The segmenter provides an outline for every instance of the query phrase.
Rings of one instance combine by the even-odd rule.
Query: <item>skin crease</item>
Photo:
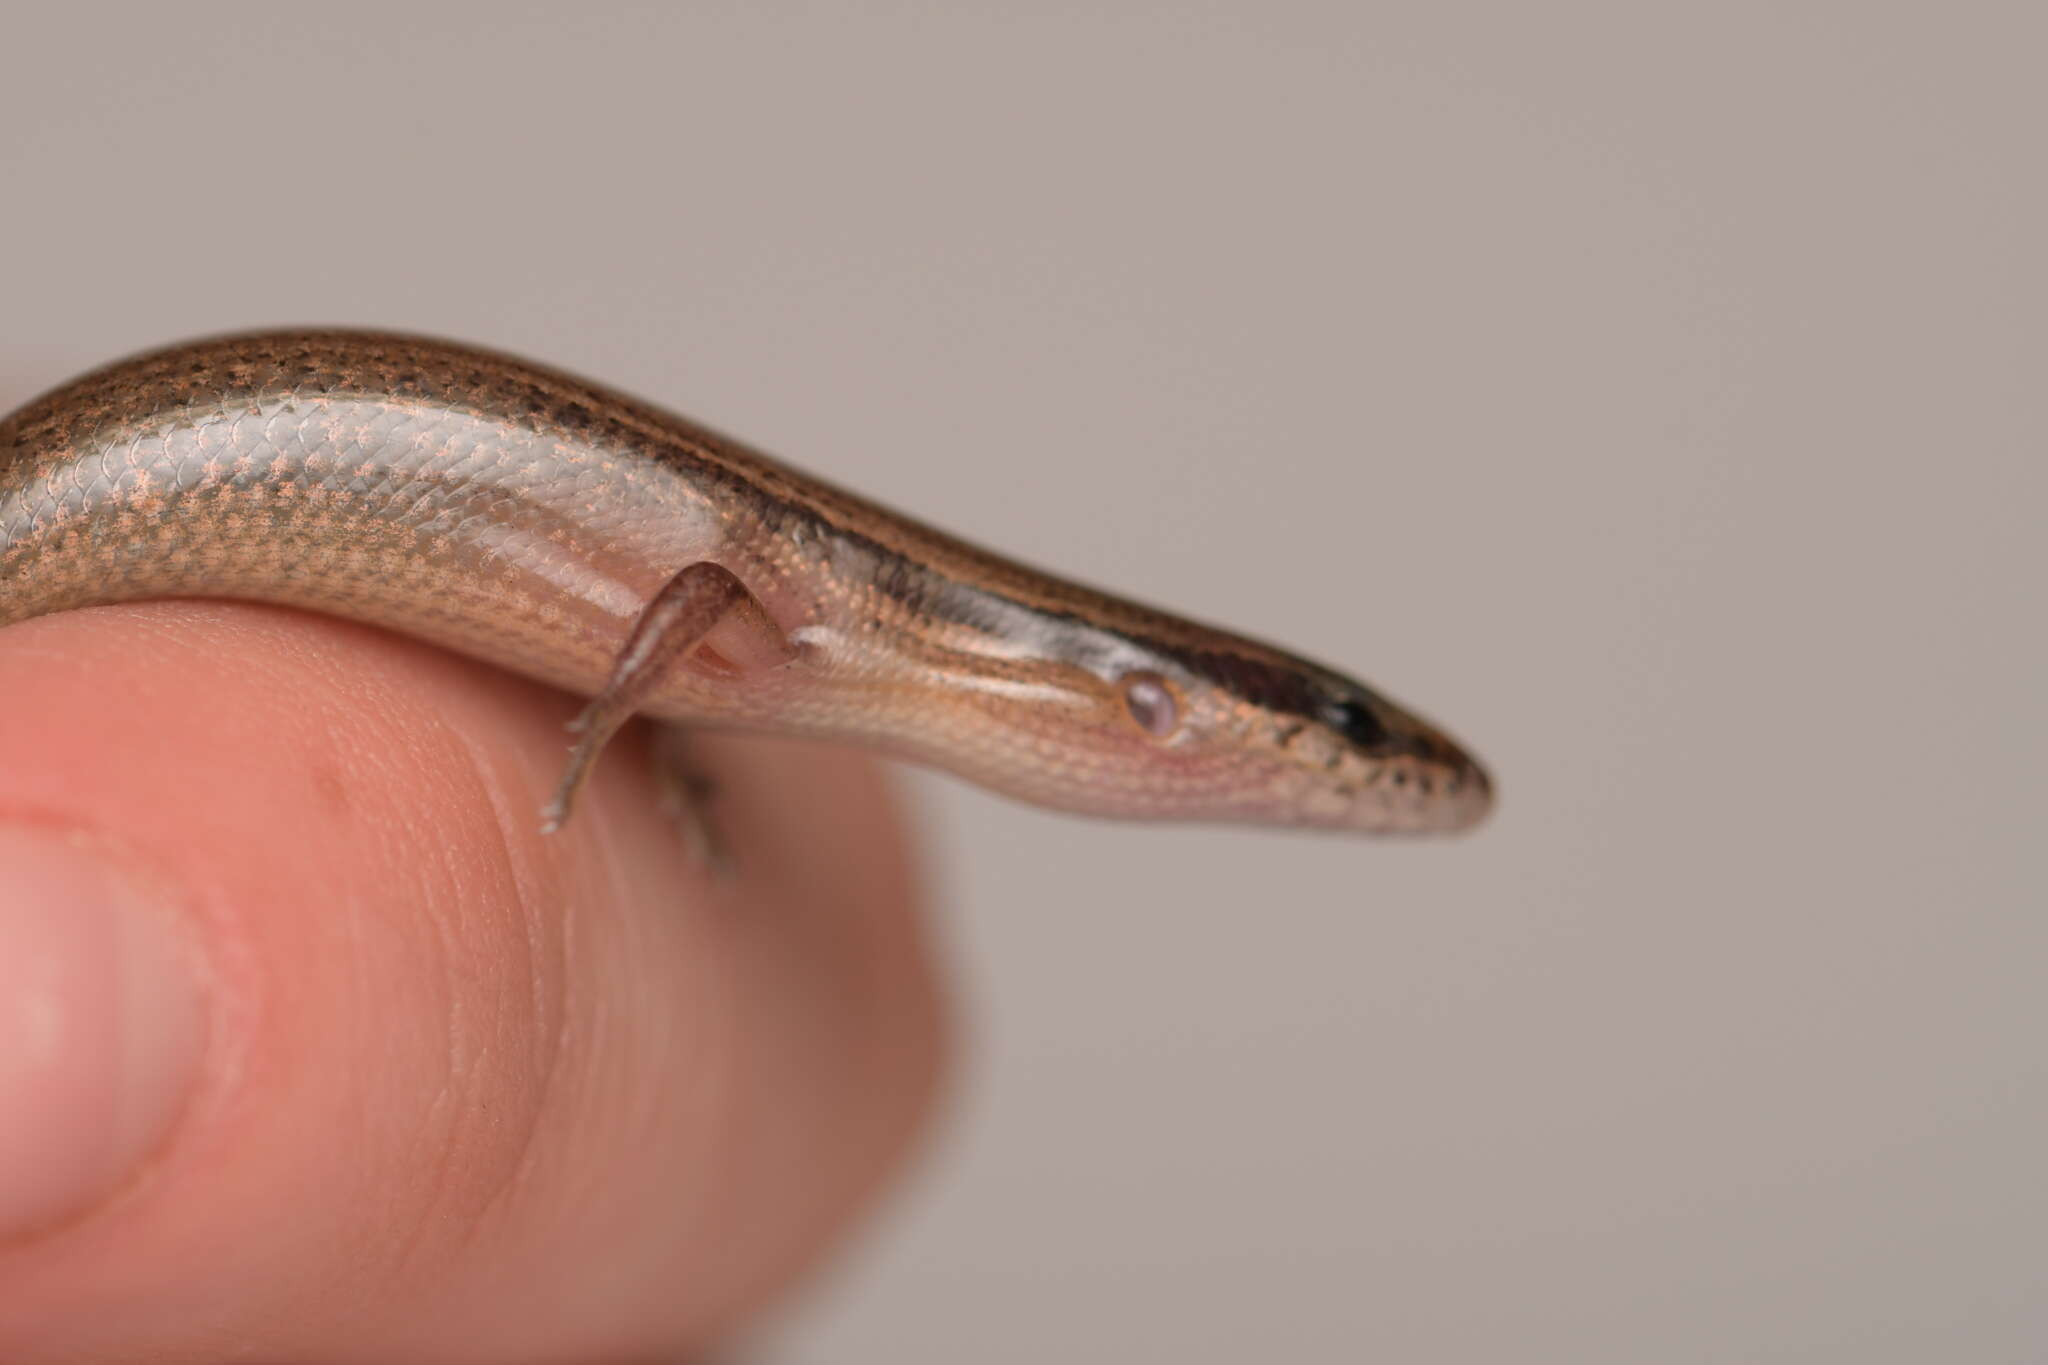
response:
[[[698,753],[722,791],[718,818],[743,874],[724,886],[706,880],[659,812],[639,730],[623,734],[564,833],[542,839],[532,816],[560,770],[572,700],[490,668],[378,631],[278,609],[194,601],[64,612],[7,628],[0,654],[0,824],[79,830],[169,897],[205,971],[207,1040],[198,1082],[156,1153],[96,1205],[0,1244],[0,1357],[14,1365],[91,1361],[497,1362],[674,1360],[725,1336],[820,1260],[902,1164],[930,1108],[944,1056],[943,1008],[915,910],[919,899],[901,821],[873,764],[841,749],[706,736]]]

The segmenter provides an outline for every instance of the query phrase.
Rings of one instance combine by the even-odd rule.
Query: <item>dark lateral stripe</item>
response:
[[[868,558],[867,575],[871,588],[910,610],[996,634],[1014,627],[1018,611],[1057,630],[1068,628],[1118,638],[1154,655],[1179,662],[1189,672],[1265,710],[1322,722],[1333,699],[1317,682],[1298,669],[1225,649],[1197,649],[1106,625],[1077,613],[1020,601],[987,588],[948,580],[895,556],[859,533],[838,529],[841,543]]]
[[[1330,700],[1301,672],[1232,652],[1180,649],[1144,642],[1169,657],[1177,658],[1192,672],[1269,711],[1317,719]]]

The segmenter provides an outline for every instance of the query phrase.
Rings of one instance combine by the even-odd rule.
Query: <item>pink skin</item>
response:
[[[913,908],[917,889],[893,803],[868,760],[799,743],[704,739],[701,754],[721,788],[720,823],[744,876],[719,886],[686,861],[630,729],[605,757],[566,831],[543,839],[533,818],[564,757],[570,699],[399,637],[287,611],[206,603],[159,603],[43,617],[0,634],[0,845],[21,851],[14,883],[0,875],[0,932],[37,945],[38,968],[0,965],[0,1007],[32,1001],[38,1026],[0,1032],[0,1357],[14,1365],[86,1359],[491,1362],[666,1358],[721,1338],[825,1252],[897,1169],[929,1108],[942,1057],[942,1011]],[[50,896],[126,906],[128,917],[28,913],[29,879]]]

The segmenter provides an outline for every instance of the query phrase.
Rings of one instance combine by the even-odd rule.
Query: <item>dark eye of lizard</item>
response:
[[[1391,738],[1390,733],[1368,707],[1355,701],[1346,700],[1328,704],[1321,710],[1321,718],[1324,724],[1355,746],[1365,750],[1374,750],[1386,744]]]

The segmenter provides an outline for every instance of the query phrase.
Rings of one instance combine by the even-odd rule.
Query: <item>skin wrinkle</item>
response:
[[[393,1208],[408,1210],[408,1217],[377,1220],[386,1230],[382,1290],[398,1290],[415,1279],[424,1278],[439,1253],[445,1231],[438,1226],[444,1203],[450,1201],[456,1187],[462,1134],[460,1122],[442,1116],[461,1113],[461,1106],[453,1094],[454,1078],[465,1075],[459,1046],[458,1006],[452,1006],[441,1034],[443,1065],[432,1096],[427,1101],[412,1148],[397,1166],[405,1173],[404,1188],[422,1188],[432,1192],[426,1198],[410,1197],[393,1200]],[[449,1129],[439,1141],[433,1138],[437,1128]],[[459,1000],[459,994],[448,992],[452,999]]]
[[[578,965],[570,948],[575,938],[568,919],[576,900],[558,895],[551,899],[566,912],[549,916],[541,891],[547,880],[518,850],[527,845],[523,827],[530,824],[531,802],[509,792],[503,752],[462,726],[445,727],[465,760],[467,773],[492,818],[494,862],[503,870],[517,900],[528,972],[527,1006],[533,1020],[546,1022],[534,1031],[535,1049],[531,1088],[533,1121],[523,1125],[516,1150],[496,1184],[479,1204],[469,1240],[482,1246],[487,1222],[503,1213],[534,1178],[540,1145],[541,1115],[548,1114],[567,1051],[568,1011],[563,1008],[560,989],[550,990],[549,982],[575,980]],[[551,960],[560,965],[558,976],[541,971],[541,964]],[[557,926],[552,946],[543,928],[550,921]]]
[[[488,1163],[479,1186],[475,1155],[491,1146],[477,1140],[480,1126],[502,1123],[505,1117],[473,1102],[476,1090],[492,1091],[491,1019],[477,1017],[471,1006],[480,992],[462,989],[455,964],[476,948],[464,946],[466,937],[487,945],[502,941],[494,934],[465,935],[462,926],[449,920],[473,900],[463,894],[453,867],[441,868],[452,884],[447,895],[426,897],[419,916],[433,940],[434,952],[412,955],[415,961],[431,962],[439,988],[435,994],[446,1002],[438,1080],[420,1118],[418,1143],[426,1154],[403,1162],[405,1170],[416,1172],[428,1195],[413,1202],[413,1217],[398,1239],[399,1252],[392,1258],[393,1281],[406,1279],[416,1256],[424,1260],[451,1239],[458,1244],[466,1239],[462,1229],[476,1230],[476,1210],[487,1207],[503,1179],[499,1162]],[[537,1103],[525,1106],[520,1131],[529,1135],[542,1113]],[[493,978],[504,969],[495,963],[478,975]],[[496,991],[484,996],[494,1003]]]
[[[434,809],[487,812],[489,860],[477,869],[466,859],[437,857],[448,846],[476,852],[477,840],[437,843],[419,851],[432,860],[439,874],[409,919],[431,938],[431,951],[408,953],[414,963],[432,963],[439,986],[433,994],[450,1005],[444,1024],[440,1083],[421,1118],[420,1135],[430,1155],[405,1162],[406,1169],[422,1172],[430,1197],[417,1201],[393,1260],[393,1282],[407,1281],[422,1264],[488,1243],[488,1228],[521,1184],[549,1112],[553,1078],[561,1063],[560,1009],[551,1008],[547,983],[562,976],[543,970],[538,923],[544,913],[515,850],[523,840],[511,824],[497,759],[477,736],[431,709],[410,706],[402,713],[377,707],[379,716],[397,715],[403,729],[439,739],[438,749],[461,760],[454,770],[440,763],[426,765],[439,789],[428,802]],[[500,885],[513,891],[513,913],[524,928],[516,937],[465,920],[496,903]],[[459,973],[456,966],[484,946],[517,944],[521,963],[491,962],[480,972]],[[461,984],[461,978],[481,976],[494,984],[483,996],[495,1013],[482,1018],[467,1007],[480,993]],[[493,1078],[510,1072],[521,1078],[515,1086],[493,1085]],[[474,665],[442,658],[436,664],[467,673]],[[405,746],[371,744],[371,752],[407,753]],[[500,1097],[495,1106],[475,1102],[478,1090]],[[502,983],[517,978],[527,983],[508,995]]]
[[[673,1128],[663,1114],[681,1107],[697,1117],[687,1128],[703,1148],[699,1159],[680,1158],[683,1169],[728,1173],[746,1160],[749,1130],[760,1122],[760,1108],[736,1081],[747,1074],[748,1047],[735,985],[747,975],[728,935],[719,931],[719,900],[692,869],[679,887],[700,904],[671,921],[626,920],[621,927],[636,936],[654,929],[663,942],[622,944],[628,954],[660,951],[673,931],[689,931],[695,989],[686,997],[687,1034],[676,1033],[668,1010],[642,1011],[635,999],[603,991],[579,1007],[565,997],[537,1018],[552,1018],[534,1088],[533,1114],[584,1115],[614,1143],[639,1144]],[[519,890],[528,943],[538,938],[543,919],[556,923],[564,982],[582,981],[575,945],[582,939],[572,915],[582,896],[556,896],[569,915],[546,912],[546,886],[560,874],[546,872],[517,851],[531,847],[531,769],[455,729],[466,763],[490,809],[501,852]],[[553,1200],[602,1216],[610,1200],[602,1166],[570,1157],[586,1140],[583,1122],[552,1130],[537,1122],[524,1125],[516,1154],[464,1213],[471,1243],[480,1240],[493,1217],[516,1218],[518,1201],[531,1189],[546,1188]],[[615,788],[626,773],[639,787],[642,762],[617,767],[593,788],[594,807],[577,833],[590,850],[578,859],[616,887],[599,904],[632,899],[632,888],[617,884],[625,868],[639,865],[621,846],[622,832],[603,805],[618,799]],[[680,1225],[734,1226],[739,1181],[708,1179],[692,1182],[694,1196],[675,1216]],[[611,1037],[645,1035],[651,1021],[669,1046],[632,1058],[635,1075],[661,1075],[662,1087],[613,1083]],[[579,1053],[601,1059],[595,1094],[557,1102],[559,1082]],[[734,1294],[755,1295],[762,1269],[739,1261],[723,1268],[735,1279]],[[636,756],[645,756],[644,724],[635,723],[625,740]],[[580,1173],[588,1188],[555,1189]],[[612,1024],[622,1009],[639,1014],[633,1022]],[[536,999],[547,974],[531,972]],[[535,849],[545,858],[574,842]]]

